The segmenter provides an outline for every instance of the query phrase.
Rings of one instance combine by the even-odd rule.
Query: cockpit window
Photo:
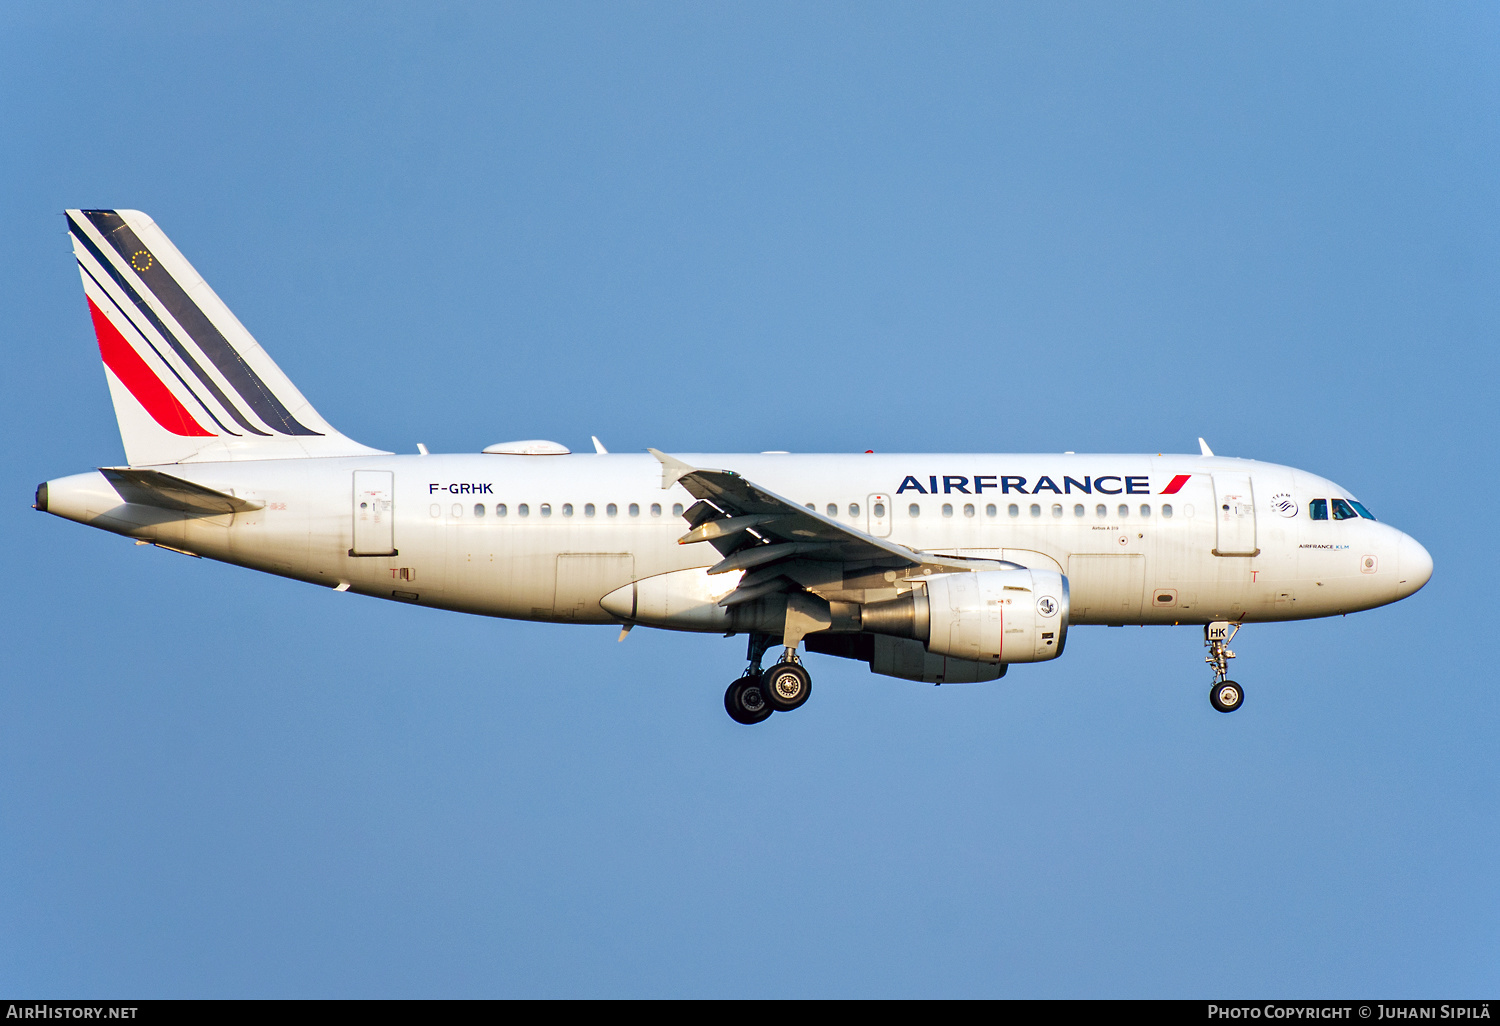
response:
[[[1367,519],[1374,521],[1378,519],[1373,516],[1363,504],[1357,501],[1350,500],[1350,504],[1354,507],[1361,517]]]
[[[1336,498],[1332,500],[1333,512],[1333,518],[1336,520],[1353,519],[1359,516],[1352,507],[1343,499]]]
[[[1310,519],[1315,520],[1328,520],[1327,499],[1311,499],[1308,504],[1309,514]]]

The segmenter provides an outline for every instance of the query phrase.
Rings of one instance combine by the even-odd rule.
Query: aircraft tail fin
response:
[[[128,462],[133,466],[212,461],[360,455],[380,453],[343,436],[324,420],[151,219],[137,210],[67,210],[67,219]]]

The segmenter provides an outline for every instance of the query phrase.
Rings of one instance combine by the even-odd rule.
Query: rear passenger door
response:
[[[393,471],[360,470],[353,473],[353,542],[349,555],[354,556],[395,555],[393,502],[394,496]]]

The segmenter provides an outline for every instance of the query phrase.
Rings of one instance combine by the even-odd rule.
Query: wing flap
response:
[[[871,535],[816,512],[760,486],[732,471],[696,468],[658,450],[648,449],[662,464],[664,489],[678,483],[697,499],[694,510],[708,502],[724,515],[720,520],[698,516],[692,521],[694,529],[681,539],[685,545],[707,540],[719,545],[734,538],[735,549],[719,548],[726,558],[709,572],[765,567],[792,559],[838,564],[883,565],[895,569],[927,567],[955,570],[973,569],[973,561],[920,552],[903,545]]]

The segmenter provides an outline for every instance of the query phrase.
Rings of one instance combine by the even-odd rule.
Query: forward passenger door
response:
[[[1251,476],[1245,473],[1213,473],[1215,495],[1216,545],[1212,553],[1218,556],[1252,556],[1258,554],[1256,521]]]

